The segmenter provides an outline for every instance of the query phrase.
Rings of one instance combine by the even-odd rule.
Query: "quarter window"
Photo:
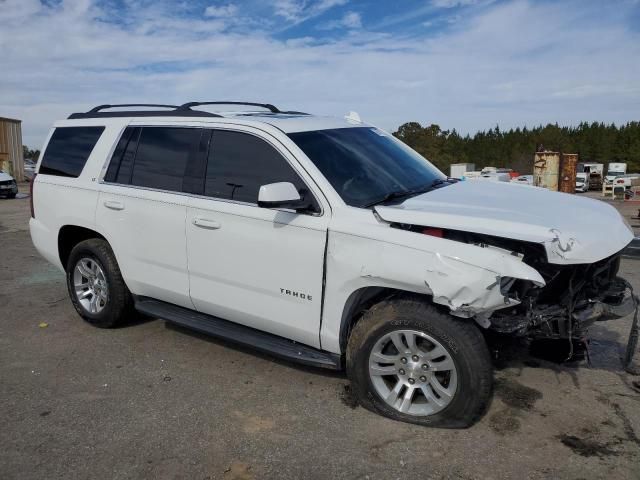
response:
[[[133,161],[141,128],[139,127],[127,127],[120,139],[113,154],[105,177],[105,181],[126,184],[130,182]]]
[[[78,177],[82,171],[93,149],[104,130],[104,127],[62,127],[56,128],[47,146],[39,169],[39,173],[44,174],[71,177]]]
[[[319,210],[311,194],[304,183],[279,152],[266,142],[251,134],[219,130],[214,130],[208,157],[205,186],[205,195],[213,197],[240,201],[257,204],[259,188],[263,185],[278,182],[291,182],[301,194],[303,198],[307,197],[313,204],[313,211]]]

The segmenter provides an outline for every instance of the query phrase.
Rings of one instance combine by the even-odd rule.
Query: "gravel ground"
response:
[[[114,478],[183,479],[344,478],[381,479],[404,478],[600,478],[617,479],[640,478],[640,378],[623,373],[620,362],[632,318],[599,324],[591,331],[591,367],[583,360],[563,365],[531,356],[525,345],[513,344],[496,360],[495,397],[485,417],[471,429],[454,431],[423,428],[391,421],[364,410],[353,402],[345,376],[282,362],[153,320],[140,318],[130,326],[114,330],[98,330],[81,321],[68,301],[63,275],[37,255],[28,235],[28,198],[12,200],[0,200],[0,470],[0,478]],[[640,292],[640,261],[623,260],[622,272]],[[623,213],[629,217],[639,207],[626,204]]]

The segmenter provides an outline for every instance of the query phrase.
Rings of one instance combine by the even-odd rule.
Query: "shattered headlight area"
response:
[[[520,304],[513,308],[496,311],[491,318],[491,329],[498,332],[533,338],[562,338],[577,337],[584,334],[589,325],[598,320],[606,320],[623,317],[633,313],[635,306],[631,291],[626,281],[617,277],[620,261],[620,253],[590,265],[555,265],[540,261],[535,267],[545,279],[546,283],[545,287],[535,287],[524,281],[518,280],[504,283],[508,290],[504,291],[505,296],[519,300]]]
[[[545,249],[542,244],[461,231],[441,230],[440,237],[485,248],[497,248],[517,257],[540,274],[545,284],[507,276],[497,276],[496,282],[485,288],[492,292],[482,297],[491,309],[474,304],[455,305],[449,300],[452,315],[467,317],[473,317],[479,325],[497,333],[534,339],[585,339],[589,326],[595,322],[625,317],[635,312],[632,328],[628,343],[625,366],[629,366],[638,338],[637,313],[640,302],[634,294],[630,284],[618,275],[622,251],[594,263],[569,265],[550,263]],[[420,233],[426,233],[422,227],[396,225],[396,227]],[[434,295],[434,301],[447,305]],[[504,299],[496,309],[498,298]]]

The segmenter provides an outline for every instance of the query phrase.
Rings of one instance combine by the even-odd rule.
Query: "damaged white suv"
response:
[[[40,254],[66,272],[69,294],[78,313],[94,326],[113,327],[128,321],[134,310],[306,364],[335,369],[345,368],[361,405],[388,417],[419,424],[452,427],[468,426],[481,416],[491,396],[492,367],[484,331],[522,336],[564,338],[581,335],[592,321],[629,314],[634,306],[627,284],[617,277],[620,251],[632,240],[632,232],[614,208],[603,202],[509,183],[493,182],[455,182],[391,135],[360,121],[356,115],[337,119],[279,110],[271,104],[244,104],[252,110],[212,113],[199,107],[230,102],[191,103],[180,106],[101,106],[56,123],[45,145],[33,183],[31,237]]]

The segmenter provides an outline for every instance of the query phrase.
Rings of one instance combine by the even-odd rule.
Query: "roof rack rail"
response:
[[[73,113],[67,119],[109,118],[118,117],[145,117],[168,116],[208,117],[221,117],[221,115],[209,112],[186,109],[181,109],[178,105],[156,104],[114,104],[112,105],[107,104],[96,106],[87,112],[81,113]],[[111,111],[102,111],[114,108],[128,108],[131,107],[145,107],[164,108],[169,110],[133,110]]]
[[[278,108],[271,104],[263,103],[246,102],[232,101],[215,101],[211,102],[189,102],[184,104],[177,108],[178,111],[191,111],[191,107],[194,107],[206,105],[235,105],[254,106],[263,108],[267,109],[272,113],[283,113]]]
[[[114,108],[133,107],[156,107],[176,109],[179,107],[175,105],[157,104],[112,104],[114,105],[107,104],[103,104],[105,105],[100,105],[93,108],[86,113],[96,113],[102,110]]]
[[[108,118],[115,117],[149,117],[166,116],[201,117],[221,117],[224,115],[198,110],[192,110],[192,107],[211,105],[234,105],[253,106],[267,109],[270,113],[281,114],[310,115],[306,113],[295,111],[281,111],[272,104],[262,103],[231,101],[216,101],[212,102],[191,102],[185,103],[179,106],[166,104],[109,104],[99,105],[83,113],[74,113],[69,115],[68,119]],[[131,108],[133,107],[144,107],[168,109],[166,110],[133,110],[103,111],[115,108]]]

